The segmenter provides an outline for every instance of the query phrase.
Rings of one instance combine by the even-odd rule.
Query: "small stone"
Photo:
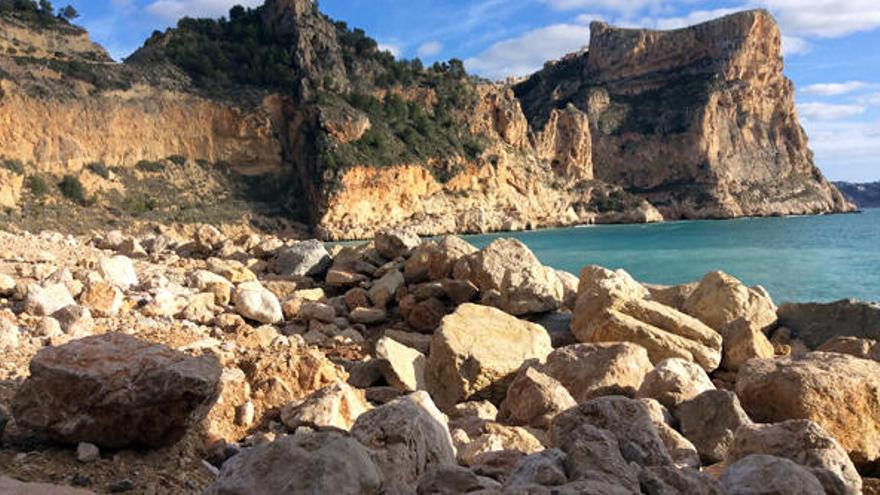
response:
[[[350,312],[349,318],[352,322],[367,325],[376,325],[385,321],[388,316],[384,310],[377,308],[366,308],[360,307]]]
[[[421,242],[420,238],[415,233],[402,230],[389,230],[376,233],[374,237],[374,242],[376,250],[379,254],[387,259],[394,259],[407,254],[418,246]]]
[[[35,316],[49,316],[64,307],[75,303],[66,286],[62,282],[44,287],[36,284],[30,284],[27,288],[27,296],[25,300],[25,311]]]
[[[119,255],[111,258],[104,258],[99,263],[99,272],[107,282],[121,288],[128,288],[138,284],[138,278],[132,260],[125,256]]]
[[[100,317],[111,317],[116,315],[122,307],[124,302],[123,294],[120,289],[109,283],[98,282],[88,285],[80,298],[80,303],[91,311],[91,312]]]
[[[276,296],[271,292],[267,290],[258,282],[247,282],[239,285],[234,294],[233,303],[236,310],[241,316],[261,323],[270,324],[280,323],[283,319],[283,314],[281,305]]]
[[[280,274],[290,276],[319,276],[329,268],[332,260],[322,242],[314,239],[295,243],[291,246],[279,250],[275,262],[275,271]]]
[[[327,304],[319,302],[306,301],[301,304],[301,306],[297,316],[300,320],[307,321],[315,320],[326,323],[333,323],[337,315],[335,308]]]
[[[647,374],[637,396],[641,398],[651,398],[655,399],[668,408],[674,410],[680,403],[694,398],[705,391],[715,389],[714,385],[704,370],[698,364],[679,358],[671,358],[663,361],[656,366],[654,370]]]
[[[235,421],[236,425],[245,427],[253,424],[255,419],[255,407],[252,401],[248,401],[236,409]]]
[[[386,308],[389,302],[393,300],[399,288],[403,286],[405,282],[403,276],[399,270],[395,269],[390,271],[374,283],[373,287],[369,291],[369,297],[375,306],[382,309]]]
[[[53,316],[59,323],[63,332],[68,335],[78,338],[91,335],[94,321],[88,308],[78,305],[69,305],[55,312]]]
[[[126,479],[116,481],[110,484],[108,488],[111,493],[119,493],[126,492],[131,490],[135,488],[135,484],[132,480]]]
[[[77,447],[77,460],[82,463],[90,463],[96,461],[100,456],[100,449],[95,445],[91,443],[84,442],[80,442]]]
[[[406,346],[388,337],[384,337],[377,342],[375,347],[376,357],[379,362],[379,370],[389,384],[403,392],[411,392],[425,389],[424,376],[426,358],[421,352]]]

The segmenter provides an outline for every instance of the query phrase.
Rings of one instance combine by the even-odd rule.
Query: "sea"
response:
[[[624,269],[640,281],[653,284],[680,284],[699,280],[709,271],[720,270],[732,275],[749,285],[761,285],[769,291],[775,302],[828,302],[845,299],[880,302],[880,209],[867,209],[857,214],[737,219],[704,221],[680,221],[646,225],[622,225],[592,226],[513,233],[465,236],[472,243],[481,247],[500,237],[515,237],[529,246],[544,264],[576,274],[585,266],[594,264],[613,269]]]

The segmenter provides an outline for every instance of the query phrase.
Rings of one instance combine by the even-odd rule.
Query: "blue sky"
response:
[[[880,0],[402,0],[321,0],[321,9],[333,17],[363,28],[387,49],[404,58],[420,57],[428,62],[456,57],[465,60],[470,71],[494,79],[528,74],[550,60],[589,44],[589,22],[598,18],[618,25],[668,29],[688,25],[745,8],[761,7],[769,9],[779,21],[783,31],[787,73],[795,82],[800,120],[809,133],[818,166],[833,180],[880,181]],[[169,27],[182,15],[216,17],[225,14],[233,4],[256,6],[263,0],[67,0],[83,14],[76,22],[82,25],[118,59],[137,48],[153,30]]]

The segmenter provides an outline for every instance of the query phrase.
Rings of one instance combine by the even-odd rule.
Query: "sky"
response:
[[[540,68],[545,61],[555,59],[589,44],[589,23],[600,19],[618,26],[675,29],[747,8],[766,8],[778,19],[783,32],[786,73],[795,83],[798,112],[816,156],[816,162],[829,179],[863,182],[880,180],[880,0],[320,0],[321,9],[334,18],[362,28],[385,48],[401,58],[420,57],[424,62],[461,58],[470,72],[492,79],[526,75]],[[174,25],[181,16],[216,17],[226,14],[232,5],[258,6],[264,0],[67,0],[80,12],[81,16],[77,21],[118,60],[134,51],[154,31]]]

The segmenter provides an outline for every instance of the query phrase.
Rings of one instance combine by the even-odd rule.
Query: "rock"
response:
[[[297,317],[300,319],[306,321],[315,320],[326,323],[333,323],[337,315],[337,313],[334,307],[324,303],[309,301],[304,301],[301,305]]]
[[[445,236],[437,242],[426,242],[418,247],[404,265],[404,278],[411,283],[428,280],[437,281],[451,277],[455,264],[460,258],[477,252],[477,248],[456,236]]]
[[[53,313],[53,317],[58,321],[63,332],[68,335],[77,338],[84,337],[92,334],[92,330],[94,323],[91,313],[86,307],[73,304],[65,307]]]
[[[9,275],[0,272],[0,296],[7,297],[11,296],[14,292],[16,284],[16,280]]]
[[[412,492],[416,487],[421,476],[431,468],[447,465],[455,465],[455,452],[445,417],[434,405],[427,393],[421,391],[392,401],[360,416],[352,429],[352,434],[371,451],[374,460],[385,480],[384,491],[389,492]]]
[[[159,345],[150,344],[123,334],[111,333],[86,338],[56,347],[43,348],[30,362],[30,376],[19,388],[13,401],[13,414],[18,424],[46,435],[55,440],[68,443],[89,442],[105,448],[116,449],[132,446],[160,447],[172,444],[181,438],[191,426],[204,419],[219,396],[221,368],[215,358],[206,356],[195,358]]]
[[[565,386],[577,403],[582,403],[596,397],[607,395],[621,395],[633,397],[641,386],[645,376],[654,369],[644,348],[628,342],[614,343],[580,344],[563,347],[552,352],[547,358],[546,364],[538,369],[557,380]]]
[[[517,458],[521,455],[531,454],[542,451],[544,447],[538,438],[528,430],[520,427],[503,425],[492,421],[483,424],[479,432],[475,432],[474,438],[463,448],[459,450],[458,460],[469,466],[491,465],[497,460],[512,455]]]
[[[505,487],[509,488],[516,487],[526,487],[530,485],[553,486],[558,486],[566,484],[568,480],[566,475],[565,466],[566,454],[559,449],[547,449],[541,452],[521,457],[516,463],[513,469],[505,480]]]
[[[694,495],[726,495],[725,491],[719,482],[708,475],[697,470],[688,468],[680,469],[663,466],[659,467],[649,467],[642,470],[639,475],[639,480],[643,495],[677,495],[681,494]]]
[[[433,338],[425,375],[427,388],[441,409],[448,410],[461,401],[473,399],[486,399],[499,402],[503,399],[507,388],[515,373],[525,362],[542,362],[552,350],[549,337],[540,326],[516,318],[496,309],[472,304],[465,304],[458,307],[455,312],[445,317]]]
[[[668,358],[680,358],[695,362],[708,371],[714,370],[720,364],[722,341],[721,336],[714,330],[698,320],[663,304],[645,299],[649,292],[623,271],[613,272],[600,267],[590,266],[582,271],[577,305],[573,314],[572,331],[579,341],[587,343],[618,341],[630,341],[645,347],[651,360],[656,363]]]
[[[571,331],[570,326],[572,316],[570,312],[560,311],[531,316],[527,319],[540,325],[545,328],[550,336],[552,346],[556,349],[576,344],[578,343]]]
[[[675,415],[679,422],[682,434],[694,444],[705,464],[713,464],[727,459],[729,449],[739,428],[752,423],[748,416],[742,408],[735,394],[729,391],[721,390],[708,390],[689,400],[683,402],[676,408]]]
[[[302,426],[313,428],[333,427],[343,430],[350,430],[359,416],[371,409],[362,390],[356,389],[343,382],[336,383],[317,391],[300,401],[292,402],[281,409],[281,420],[292,432]]]
[[[118,255],[111,258],[104,258],[99,261],[99,272],[104,278],[109,283],[123,289],[138,285],[138,277],[131,259],[122,255]]]
[[[722,272],[717,271],[708,273],[686,300],[683,306],[683,311],[697,318],[716,330],[720,330],[725,326],[738,319],[743,318],[756,329],[761,330],[773,324],[776,320],[776,307],[762,288],[756,288],[750,289],[737,279]]]
[[[111,317],[118,314],[124,303],[124,299],[122,291],[114,285],[102,282],[96,282],[88,285],[80,297],[80,303],[96,315],[100,317]]]
[[[397,269],[393,269],[376,281],[369,291],[369,295],[370,299],[377,308],[385,309],[390,301],[394,300],[396,294],[399,288],[403,286],[405,282],[403,274]]]
[[[200,291],[205,291],[215,284],[225,285],[231,289],[234,285],[229,280],[222,276],[207,270],[196,270],[190,277],[190,285]]]
[[[432,337],[433,336],[420,333],[397,330],[390,328],[385,330],[384,335],[406,346],[414,349],[425,355],[429,354]]]
[[[461,466],[443,465],[431,469],[420,479],[416,493],[420,495],[455,495],[500,487],[498,483],[490,479],[478,476],[470,470]]]
[[[366,276],[344,268],[331,268],[328,272],[325,278],[325,283],[330,287],[353,287],[368,280]]]
[[[196,230],[194,238],[196,248],[200,253],[208,255],[221,248],[227,239],[216,227],[206,224],[201,226]]]
[[[94,495],[94,492],[88,490],[50,484],[46,483],[26,482],[19,481],[5,476],[0,476],[0,493],[7,495]]]
[[[374,242],[376,250],[380,255],[387,259],[394,259],[407,254],[418,246],[421,242],[420,238],[415,233],[401,230],[389,230],[377,232],[374,237]]]
[[[85,442],[80,442],[77,447],[77,460],[82,463],[91,463],[100,458],[100,449],[96,445]]]
[[[232,283],[237,284],[256,281],[257,277],[255,273],[246,267],[240,261],[215,258],[209,258],[207,261],[209,270],[223,277]]]
[[[286,436],[245,450],[225,462],[218,478],[206,491],[206,495],[274,495],[291,493],[378,494],[382,486],[382,476],[365,448],[354,439],[337,432],[325,431]]]
[[[489,301],[503,310],[514,315],[523,315],[531,313],[542,313],[560,308],[564,301],[564,287],[557,273],[551,268],[543,266],[528,247],[517,239],[498,239],[482,250],[462,258],[456,264],[454,271],[455,278],[469,280],[484,294],[498,293],[497,299]]]
[[[421,352],[406,346],[391,338],[385,337],[377,341],[375,348],[376,357],[379,362],[379,369],[388,384],[403,392],[413,392],[419,390],[425,390],[425,372],[426,358]]]
[[[576,304],[577,298],[577,294],[579,283],[579,278],[571,273],[561,270],[556,270],[556,273],[563,285],[563,289],[564,297],[562,307],[572,311]]]
[[[65,284],[59,283],[43,287],[36,284],[29,284],[27,290],[27,296],[25,300],[24,310],[28,313],[35,316],[49,316],[61,309],[67,306],[75,304]]]
[[[529,425],[541,428],[548,428],[555,415],[576,405],[575,401],[571,396],[566,388],[556,380],[531,367],[522,368],[509,386],[505,400],[501,403],[499,414],[499,421],[514,425]]]
[[[772,358],[775,354],[773,346],[761,329],[744,318],[740,318],[724,326],[722,330],[723,340],[722,367],[730,371],[736,371],[748,360],[754,358]]]
[[[685,302],[697,287],[699,282],[693,283],[683,284],[672,286],[653,285],[645,284],[650,294],[650,299],[683,312]]]
[[[723,487],[730,495],[760,495],[764,494],[783,495],[825,495],[825,490],[816,477],[807,469],[787,459],[764,455],[751,455],[740,460],[727,467],[720,480]]]
[[[42,337],[51,338],[60,337],[63,333],[60,324],[54,317],[41,317],[34,330],[35,335]]]
[[[280,303],[275,295],[257,282],[246,282],[238,286],[233,296],[233,303],[236,310],[241,316],[261,323],[270,324],[274,324],[283,320],[283,315]]]
[[[694,363],[681,359],[674,358],[662,361],[647,375],[636,396],[655,399],[665,406],[673,410],[682,402],[692,399],[706,391],[715,389],[714,385],[704,370]]]
[[[871,359],[876,361],[880,361],[880,346],[875,340],[853,337],[837,336],[830,339],[818,347],[816,351],[823,352],[833,352],[850,355],[864,359]]]
[[[279,250],[275,262],[275,272],[287,276],[320,276],[328,270],[332,262],[330,255],[324,246],[320,241],[312,239],[295,243]]]
[[[608,431],[619,444],[619,452],[626,461],[635,463],[641,466],[664,466],[672,464],[672,460],[659,435],[647,406],[638,401],[619,396],[610,396],[597,398],[557,415],[552,424],[551,433],[553,444],[571,456],[571,452],[561,445],[567,444],[563,439],[569,438],[576,443],[577,431],[581,426],[588,426]]]
[[[370,307],[371,304],[368,293],[364,288],[356,287],[345,292],[344,297],[347,309],[350,311],[360,307]]]
[[[808,420],[791,420],[774,424],[744,424],[737,431],[729,451],[728,462],[732,463],[753,454],[761,454],[785,458],[814,471],[814,475],[824,484],[827,493],[854,495],[860,494],[862,490],[862,480],[855,467],[839,443],[816,423]]]
[[[625,490],[623,493],[638,493],[638,466],[623,458],[618,440],[610,431],[602,429],[579,419],[576,408],[556,416],[550,432],[552,445],[565,453],[565,471],[571,481],[583,480],[603,483],[613,486],[618,486]],[[597,493],[593,491],[584,491],[583,493]]]
[[[361,307],[351,311],[348,317],[351,322],[367,325],[377,325],[383,322],[387,319],[387,315],[384,310],[376,308],[365,308]]]
[[[827,304],[813,303],[800,304],[796,303],[789,303],[781,305],[778,311],[779,325],[791,329],[796,337],[806,343],[810,349],[814,349],[833,336],[840,336],[864,338],[880,340],[880,304],[847,300]]]
[[[10,321],[8,319],[0,317],[0,349],[5,351],[19,348],[21,338],[21,332],[20,328]]]
[[[841,354],[812,352],[803,356],[771,359],[752,359],[739,370],[736,391],[744,409],[755,421],[765,423],[779,422],[791,419],[811,419],[839,441],[858,467],[880,459],[880,363]]]
[[[638,401],[647,407],[653,423],[661,439],[675,466],[681,468],[700,469],[701,465],[700,457],[696,447],[686,438],[673,427],[673,419],[668,409],[654,399],[639,399]]]
[[[2,439],[5,428],[8,423],[10,416],[8,410],[2,405],[0,405],[0,437]]]
[[[444,317],[450,312],[443,302],[435,298],[429,298],[429,299],[419,302],[404,310],[405,301],[401,303],[401,313],[405,313],[407,323],[416,330],[428,333],[434,333]]]

